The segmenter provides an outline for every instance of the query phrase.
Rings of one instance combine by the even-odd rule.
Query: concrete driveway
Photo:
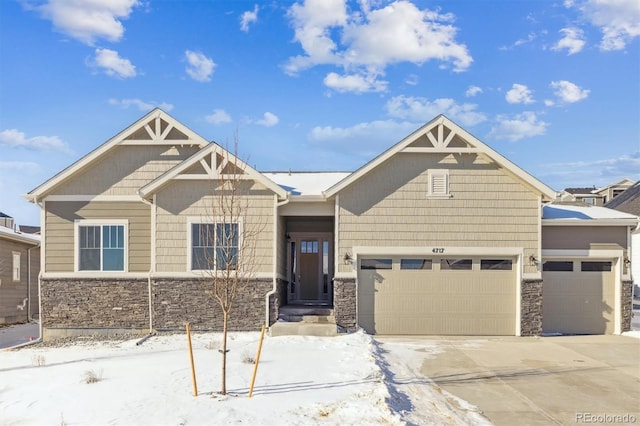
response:
[[[8,348],[13,346],[31,341],[37,339],[39,336],[39,324],[35,322],[26,323],[0,327],[0,349]]]
[[[420,374],[429,378],[440,388],[476,406],[494,425],[533,425],[594,423],[617,424],[640,424],[640,339],[623,336],[567,336],[534,338],[512,337],[383,337],[375,336],[381,344],[382,352],[392,353],[411,348],[423,353]],[[388,357],[397,363],[398,357]]]

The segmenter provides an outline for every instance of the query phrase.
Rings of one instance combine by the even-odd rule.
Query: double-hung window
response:
[[[239,243],[239,227],[238,223],[191,223],[190,231],[191,235],[191,270],[219,270],[236,269],[238,263]]]
[[[125,271],[126,247],[126,224],[117,222],[111,223],[98,223],[86,221],[82,221],[77,224],[77,230],[76,234],[77,242],[77,267],[78,271]]]

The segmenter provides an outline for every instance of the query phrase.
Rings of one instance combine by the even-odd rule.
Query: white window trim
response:
[[[449,169],[428,169],[428,183],[427,198],[440,198],[445,199],[453,197],[450,193],[450,188]],[[433,179],[438,177],[444,177],[445,181],[445,193],[437,193],[433,192]]]
[[[217,271],[217,264],[213,270],[203,269],[191,269],[192,261],[192,231],[191,229],[193,224],[214,224],[212,225],[223,223],[238,223],[238,256],[241,256],[240,249],[242,246],[243,222],[241,218],[234,222],[228,221],[228,218],[219,217],[215,219],[198,217],[187,217],[186,225],[187,229],[187,244],[186,248],[187,252],[187,257],[186,271],[191,273],[198,274]]]
[[[21,279],[21,253],[19,252],[13,251],[12,254],[12,277],[14,282],[19,282]],[[16,260],[17,258],[17,262],[16,264]]]
[[[129,258],[129,240],[128,233],[129,221],[126,219],[78,219],[74,221],[74,272],[78,273],[82,273],[102,275],[118,273],[124,273],[128,272],[129,268],[128,262]],[[102,226],[105,225],[124,225],[124,271],[106,271],[100,270],[90,271],[80,270],[79,265],[80,256],[79,231],[80,226]],[[102,255],[102,240],[101,242],[101,257]]]

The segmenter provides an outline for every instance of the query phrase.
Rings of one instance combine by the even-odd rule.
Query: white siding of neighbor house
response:
[[[538,230],[540,209],[538,196],[507,171],[474,156],[455,157],[436,154],[397,154],[339,193],[339,222],[340,258],[347,252],[352,252],[353,246],[430,246],[453,247],[523,247],[525,258],[531,255],[538,256],[539,240]],[[428,169],[448,169],[451,198],[428,198]],[[536,273],[535,265],[525,265],[524,273]],[[349,272],[352,266],[339,264],[340,272]]]
[[[175,180],[156,194],[157,212],[156,234],[157,238],[156,252],[157,260],[156,269],[158,273],[184,273],[189,272],[188,258],[188,219],[194,217],[203,218],[203,222],[210,221],[218,215],[212,205],[212,185],[210,181]],[[255,273],[273,272],[273,219],[274,198],[273,193],[259,185],[255,184],[243,199],[248,203],[245,211],[242,225],[245,231],[254,230],[259,231],[255,240]]]

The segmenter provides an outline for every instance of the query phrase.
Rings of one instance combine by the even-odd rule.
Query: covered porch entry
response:
[[[333,217],[321,216],[295,217],[296,216],[285,217],[286,247],[286,277],[287,281],[286,298],[286,305],[319,306],[330,307],[333,303],[333,268],[334,224]]]

